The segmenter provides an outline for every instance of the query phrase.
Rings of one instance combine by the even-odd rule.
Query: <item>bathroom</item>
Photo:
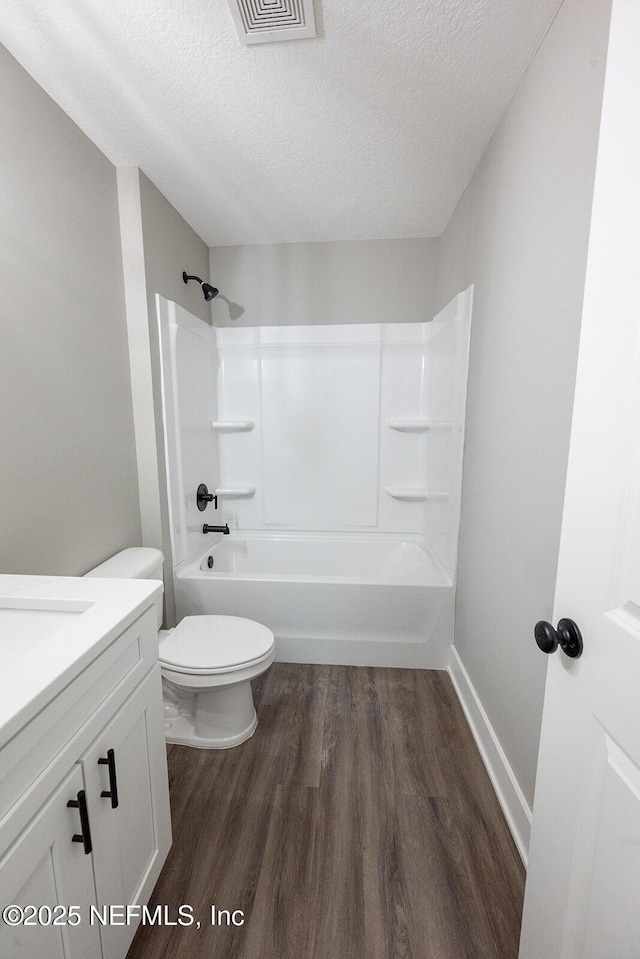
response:
[[[458,194],[429,233],[406,221],[384,233],[313,232],[312,223],[323,207],[336,216],[334,173],[312,199],[308,179],[281,185],[266,202],[258,177],[255,197],[247,178],[244,195],[229,186],[230,174],[247,166],[217,116],[221,155],[203,155],[187,133],[197,108],[172,99],[176,126],[167,127],[120,45],[88,46],[72,82],[59,68],[73,34],[68,22],[50,23],[35,2],[1,18],[0,33],[4,128],[2,151],[2,470],[0,570],[3,574],[78,577],[129,546],[160,548],[165,556],[165,626],[176,623],[165,442],[158,295],[224,336],[249,336],[257,330],[308,330],[426,325],[459,295],[473,287],[453,630],[447,662],[396,666],[424,676],[443,673],[470,728],[495,793],[495,816],[520,899],[528,855],[547,666],[533,639],[533,624],[571,614],[554,606],[605,74],[615,60],[609,47],[611,4],[566,0],[534,5],[539,14],[514,83],[502,90],[473,157],[457,158]],[[329,731],[347,768],[356,748],[377,750],[381,779],[388,761],[369,728],[357,727],[353,745],[343,739],[349,715],[368,710],[350,697],[372,695],[367,669],[385,670],[386,696],[393,683],[393,663],[329,655],[327,639],[322,658],[288,648],[255,686],[258,726],[296,739],[301,712],[318,722],[319,696],[345,721]],[[166,179],[160,191],[153,150],[135,152],[135,129],[129,151],[104,153],[101,115],[88,109],[87,91],[105,84],[114,71],[123,112],[155,130],[155,151],[182,156],[182,184]],[[270,905],[248,846],[250,830],[227,809],[225,822],[237,827],[237,848],[221,836],[221,862],[244,858],[244,882],[259,894],[249,907],[242,885],[229,888],[218,908],[244,910],[255,923]],[[303,943],[296,955],[325,955],[303,932],[308,892],[294,865],[285,829],[283,872],[289,883],[279,887],[278,908],[288,936]],[[321,749],[310,735],[308,756],[297,765],[286,751],[270,755],[286,771],[296,797],[289,818],[312,832],[317,802],[309,793]],[[245,744],[216,757],[195,749],[194,766],[176,765],[172,778],[192,786],[217,761],[223,775],[249,787],[251,770],[238,766]],[[189,794],[173,799],[174,841],[181,820],[196,858],[182,864],[177,889],[187,903],[200,896],[197,835],[189,824]],[[322,888],[329,933],[339,916],[355,928],[342,953],[367,955],[357,930],[358,909],[342,911]],[[289,56],[287,43],[236,49],[249,74],[243,97],[251,96],[249,64]],[[229,929],[208,929],[206,942],[222,954],[250,955],[252,946]],[[221,500],[201,513],[202,522],[235,525],[245,500]],[[517,955],[517,929],[494,941],[489,929],[483,955]],[[322,39],[299,40],[290,46],[303,52],[330,35],[332,3],[316,4]],[[103,26],[97,5],[85,22],[76,10],[74,27],[97,39]],[[429,925],[421,920],[409,935],[408,955],[420,956]],[[212,197],[224,225],[238,206],[237,235],[210,220],[205,202]],[[409,795],[421,792],[411,753],[400,764]],[[183,283],[183,270],[219,287],[220,295],[207,303],[197,282]],[[173,939],[175,955],[199,955],[187,929]],[[185,48],[200,56],[199,23],[185,28]],[[300,140],[330,118],[300,115]],[[296,670],[307,662],[315,695],[301,693]],[[372,110],[362,85],[348,101],[352,112]],[[267,813],[258,796],[247,808],[257,830]],[[214,183],[209,199],[193,188],[204,168]],[[417,871],[405,879],[416,897],[428,896]],[[402,912],[393,884],[384,887],[383,900]],[[394,202],[371,187],[369,206]],[[253,771],[260,780],[269,764],[256,753]],[[201,476],[212,491],[232,477]],[[393,438],[421,442],[425,436],[395,431]],[[420,416],[420,410],[396,410],[385,418]],[[170,44],[170,32],[158,28],[157,45]],[[381,806],[368,825],[375,831],[385,814]],[[233,482],[260,485],[255,476],[238,475]],[[369,955],[394,955],[371,941]],[[619,0],[612,5],[623,19],[629,5]],[[416,755],[429,752],[422,730]],[[443,957],[474,954],[468,945]],[[129,27],[145,36],[141,18]],[[494,863],[477,866],[493,876]],[[222,85],[221,101],[234,92]],[[413,476],[394,482],[414,486]]]

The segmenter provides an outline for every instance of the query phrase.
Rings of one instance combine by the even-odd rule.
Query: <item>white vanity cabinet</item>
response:
[[[0,919],[0,958],[5,959],[124,959],[137,927],[136,918],[126,923],[120,910],[113,922],[105,908],[147,903],[171,844],[166,755],[155,611],[150,606],[139,615],[15,734],[0,746],[0,910],[8,905],[46,907],[30,919],[33,924],[12,927]]]
[[[50,916],[44,912],[25,920],[34,924],[11,927],[4,923],[0,924],[0,955],[5,959],[102,959],[100,930],[85,920],[95,902],[92,857],[85,855],[82,844],[68,841],[78,828],[78,812],[68,805],[83,787],[82,769],[76,765],[2,861],[0,868],[0,889],[2,893],[2,908],[13,903],[22,909],[34,905],[52,908],[57,904],[79,906],[80,924],[56,926],[47,924]]]
[[[147,904],[170,844],[168,813],[167,779],[160,671],[157,666],[99,736],[82,760],[86,792],[90,801],[89,810],[97,901],[99,905]],[[126,925],[108,924],[101,927],[104,959],[120,959],[125,956],[136,929],[136,922]]]

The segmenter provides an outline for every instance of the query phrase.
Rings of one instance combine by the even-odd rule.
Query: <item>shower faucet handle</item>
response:
[[[209,492],[207,486],[204,484],[200,484],[197,489],[196,502],[199,511],[204,511],[209,502],[213,502],[216,510],[218,507],[217,496]]]

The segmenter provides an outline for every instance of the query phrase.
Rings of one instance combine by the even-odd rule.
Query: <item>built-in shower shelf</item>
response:
[[[387,486],[384,491],[392,497],[399,500],[415,502],[419,502],[426,501],[428,497],[428,492],[426,488],[418,487],[407,487]]]
[[[445,491],[429,491],[423,487],[409,487],[387,486],[384,491],[390,496],[397,500],[411,502],[420,502],[438,500],[443,500],[448,498],[448,493]]]
[[[214,430],[220,433],[241,432],[245,432],[253,430],[256,421],[250,419],[244,420],[213,421],[211,425]]]
[[[446,432],[452,430],[452,423],[441,421],[434,421],[424,418],[396,418],[387,420],[387,426],[392,429],[397,431],[409,433],[423,433],[427,431],[436,432]]]
[[[425,418],[399,418],[387,420],[387,426],[392,429],[398,431],[403,432],[420,433],[425,432],[431,428],[431,421]]]
[[[238,485],[236,486],[226,486],[217,488],[215,491],[216,496],[221,497],[233,498],[240,497],[248,497],[253,496],[256,490],[256,485]]]

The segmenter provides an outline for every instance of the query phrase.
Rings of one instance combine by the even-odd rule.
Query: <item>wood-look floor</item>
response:
[[[181,904],[191,904],[202,928],[140,927],[127,959],[516,959],[524,881],[523,868],[448,677],[444,672],[371,668],[275,664],[253,685],[259,724],[255,735],[241,746],[221,752],[170,746],[169,759],[174,844],[150,903],[167,905],[173,917]],[[219,909],[244,911],[244,926],[210,925],[211,904]]]

